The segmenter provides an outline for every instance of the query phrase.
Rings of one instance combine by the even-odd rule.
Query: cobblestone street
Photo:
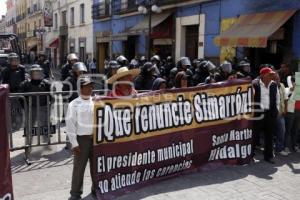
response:
[[[118,198],[122,200],[145,199],[153,200],[158,199],[210,199],[214,200],[237,199],[260,199],[264,200],[273,199],[286,199],[295,200],[299,199],[300,193],[299,189],[300,181],[300,154],[294,153],[286,157],[275,157],[276,164],[272,165],[260,160],[263,157],[259,154],[256,162],[246,166],[221,166],[212,170],[203,169],[203,172],[193,172],[187,175],[180,176],[163,181],[151,186],[147,186],[135,192],[126,195]],[[27,167],[23,161],[23,155],[22,151],[15,152],[11,155],[13,176],[14,192],[16,200],[64,200],[68,198],[70,188],[72,168],[72,160],[70,153],[62,148],[65,146],[60,146],[54,147],[54,153],[45,156],[40,160]],[[91,185],[89,171],[86,172],[83,197],[87,200],[92,199],[89,189]]]

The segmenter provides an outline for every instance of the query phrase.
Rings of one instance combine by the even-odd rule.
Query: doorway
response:
[[[98,57],[97,62],[98,69],[101,74],[104,74],[105,70],[104,65],[105,59],[109,57],[108,56],[109,43],[97,43],[97,53]]]
[[[199,32],[199,25],[193,25],[189,26],[186,26],[186,56],[190,58],[190,60],[193,60],[198,58],[198,50]]]

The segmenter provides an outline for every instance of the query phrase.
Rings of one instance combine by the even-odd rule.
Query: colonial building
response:
[[[5,15],[2,15],[2,18],[0,20],[0,33],[6,33],[6,20]]]
[[[28,51],[27,50],[26,38],[27,36],[27,18],[26,20],[27,14],[27,0],[17,0],[16,3],[16,16],[17,30],[17,34],[19,38],[20,42],[21,49],[23,53]]]
[[[94,41],[93,32],[93,23],[91,15],[92,0],[55,0],[52,2],[53,14],[53,26],[50,32],[48,32],[45,39],[46,41],[46,48],[50,50],[53,59],[56,65],[60,64],[64,64],[66,62],[66,58],[69,53],[76,53],[81,61],[85,62],[88,58],[93,59],[93,39]]]
[[[16,24],[16,0],[7,0],[6,3],[7,12],[6,15],[6,32],[9,33],[16,33],[16,27],[17,29]]]
[[[43,39],[44,31],[45,33],[44,20],[43,10],[44,8],[44,0],[27,0],[27,14],[26,21],[27,25],[26,38],[27,49],[26,52],[28,53],[32,53],[34,52],[35,54],[39,52],[44,51]]]
[[[278,66],[280,62],[297,63],[300,58],[300,24],[300,13],[297,11],[300,7],[300,2],[292,0],[279,1],[273,0],[255,0],[251,1],[241,0],[163,0],[151,1],[161,8],[162,12],[157,14],[152,13],[151,22],[151,29],[150,44],[148,44],[149,18],[149,11],[142,14],[138,10],[139,5],[146,5],[150,0],[94,0],[93,7],[93,12],[95,39],[95,49],[101,72],[104,70],[104,59],[109,56],[113,56],[123,54],[130,59],[137,55],[146,55],[149,48],[152,54],[158,53],[163,57],[171,55],[177,60],[182,56],[187,56],[192,59],[197,58],[206,58],[218,63],[225,59],[232,59],[246,57],[250,59],[253,66],[257,67],[262,63],[269,63]],[[252,22],[253,27],[248,22]]]
[[[151,18],[151,36],[149,44],[149,14],[141,14],[138,10],[139,5],[143,5],[149,1],[121,0],[112,1],[106,0],[95,0],[93,6],[94,31],[96,39],[96,43],[95,47],[101,71],[103,71],[103,63],[105,58],[109,56],[113,57],[118,55],[123,54],[130,59],[137,55],[146,55],[150,47],[151,55],[158,54],[162,57],[172,56],[178,58],[184,55],[194,58],[204,57],[204,45],[205,15],[201,13],[185,17],[179,15],[178,10],[183,7],[190,7],[207,1],[208,0],[188,1],[171,0],[165,1],[156,1],[156,5],[163,11],[159,13],[152,13]]]

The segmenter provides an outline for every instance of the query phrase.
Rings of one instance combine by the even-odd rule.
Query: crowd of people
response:
[[[219,67],[208,60],[202,59],[196,59],[191,62],[188,57],[181,57],[175,64],[170,56],[163,60],[156,54],[148,60],[143,56],[139,58],[134,58],[129,62],[122,54],[114,60],[109,60],[105,62],[105,73],[110,91],[106,94],[111,97],[134,96],[140,91],[160,90],[193,87],[220,82],[243,78],[252,80],[254,99],[254,120],[256,120],[253,126],[254,138],[254,147],[259,149],[263,143],[264,155],[264,160],[270,163],[274,163],[274,152],[282,156],[287,156],[292,152],[300,152],[300,148],[298,147],[300,116],[300,108],[299,103],[295,99],[295,76],[291,71],[289,65],[284,63],[278,69],[270,64],[262,64],[259,68],[258,73],[254,72],[248,59],[243,59],[237,64],[227,61],[223,62]],[[61,71],[62,91],[76,91],[80,85],[80,92],[71,94],[67,100],[70,104],[67,114],[67,130],[74,153],[78,155],[76,163],[79,169],[76,168],[74,174],[71,194],[75,196],[80,196],[84,169],[87,161],[90,157],[90,152],[78,147],[81,145],[86,145],[91,146],[91,140],[92,130],[87,131],[81,130],[79,132],[75,130],[76,121],[81,120],[69,116],[73,109],[80,109],[77,104],[88,108],[91,112],[86,114],[86,120],[92,118],[91,94],[93,89],[93,81],[86,77],[89,72],[96,73],[96,60],[93,60],[87,64],[80,62],[76,54],[69,54],[67,58],[67,63],[61,67]],[[27,70],[20,64],[20,60],[17,54],[13,53],[9,55],[9,64],[1,73],[2,84],[9,84],[11,93],[22,92],[50,92],[51,82],[48,77],[52,77],[50,66],[44,54],[39,54],[39,58],[37,63],[33,65]],[[46,103],[46,99],[40,99],[40,107]],[[83,136],[76,138],[76,131],[78,136]],[[85,153],[79,156],[79,152]],[[85,79],[80,78],[85,75]]]

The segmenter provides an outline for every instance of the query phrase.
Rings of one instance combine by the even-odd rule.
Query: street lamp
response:
[[[149,19],[148,28],[148,58],[150,61],[151,53],[151,38],[152,26],[151,28],[152,20],[152,13],[161,13],[162,11],[162,9],[158,6],[156,5],[157,1],[158,0],[146,0],[141,4],[140,4],[138,8],[138,12],[145,15],[148,14]]]
[[[43,35],[46,31],[44,28],[40,27],[36,29],[35,32],[37,37],[40,37],[41,45],[41,51],[43,51]]]

